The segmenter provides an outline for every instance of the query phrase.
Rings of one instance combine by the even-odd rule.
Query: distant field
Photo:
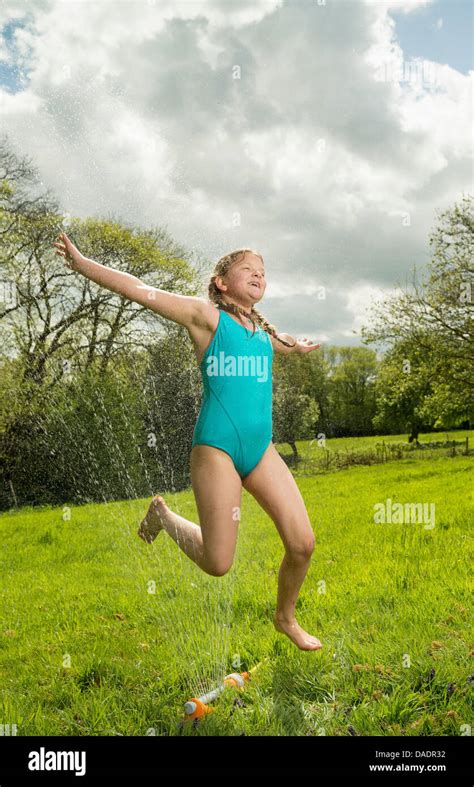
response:
[[[411,461],[433,459],[462,454],[474,455],[474,430],[462,430],[450,432],[419,434],[419,446],[408,442],[407,435],[372,436],[366,437],[336,438],[323,440],[316,439],[296,442],[299,460],[298,465],[294,465],[293,456],[289,444],[281,443],[277,444],[278,451],[292,467],[296,476],[320,474],[322,472],[344,469],[353,465],[368,464],[406,459]]]
[[[473,649],[468,579],[472,558],[473,458],[460,455],[423,461],[404,460],[297,479],[316,534],[316,550],[297,605],[298,621],[323,642],[322,651],[301,652],[271,625],[283,547],[273,523],[248,493],[244,492],[237,556],[231,571],[225,577],[210,577],[199,570],[164,532],[151,547],[135,535],[148,501],[142,500],[59,508],[28,508],[0,515],[2,585],[0,646],[1,724],[17,724],[17,735],[207,735],[463,735],[473,719],[469,699]],[[179,726],[184,701],[210,688],[229,672],[250,668],[266,659],[242,695],[228,689],[214,705],[215,711],[197,726]],[[434,504],[437,515],[433,528],[414,522],[375,524],[373,506],[387,502]],[[171,508],[197,522],[193,490],[165,496]],[[381,437],[330,441],[330,446],[367,445]]]
[[[332,450],[354,448],[364,448],[373,446],[377,443],[384,441],[385,443],[404,442],[408,442],[408,435],[407,433],[396,435],[384,435],[353,437],[332,438],[326,440],[326,446]],[[470,448],[474,449],[474,430],[457,430],[455,431],[449,431],[425,433],[420,433],[418,439],[420,443],[431,442],[443,442],[448,439],[457,441],[465,440],[468,436]],[[298,451],[304,453],[304,449],[309,447],[310,441],[296,441]],[[284,449],[286,445],[286,452],[290,452],[287,444],[283,444],[279,444],[279,450],[282,449],[282,453],[285,453]]]

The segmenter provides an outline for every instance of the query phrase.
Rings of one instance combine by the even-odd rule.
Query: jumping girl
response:
[[[296,340],[286,334],[280,334],[255,308],[267,289],[262,255],[250,249],[239,249],[224,256],[217,263],[208,287],[209,299],[175,294],[146,285],[137,277],[100,264],[83,256],[63,232],[53,244],[67,266],[100,285],[148,308],[186,328],[193,343],[202,377],[204,393],[201,409],[194,429],[190,461],[191,479],[199,517],[199,526],[170,510],[161,496],[154,496],[137,534],[148,544],[164,529],[187,556],[208,574],[218,577],[228,572],[233,563],[239,523],[242,486],[252,495],[274,522],[284,545],[285,554],[279,570],[277,605],[273,620],[276,630],[286,635],[301,650],[316,650],[322,647],[321,642],[302,628],[295,619],[295,604],[314,550],[315,538],[302,496],[293,476],[272,442],[272,353],[307,353],[321,346],[306,339]]]

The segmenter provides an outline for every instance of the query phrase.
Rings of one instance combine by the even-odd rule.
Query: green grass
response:
[[[295,464],[295,458],[289,444],[282,443],[278,444],[278,450],[292,470],[295,477],[300,477],[318,475],[322,473],[338,471],[356,465],[369,465],[406,459],[415,460],[437,460],[443,457],[461,454],[466,455],[474,455],[474,430],[461,430],[453,432],[419,434],[419,444],[409,443],[406,435],[368,436],[345,438],[317,439],[296,441],[298,460]]]
[[[283,547],[274,524],[245,491],[235,564],[225,577],[211,577],[200,570],[164,532],[151,547],[135,535],[148,501],[140,500],[62,508],[26,508],[0,516],[2,593],[0,641],[1,724],[17,724],[17,735],[352,735],[463,735],[473,715],[469,702],[472,646],[468,588],[473,511],[472,457],[460,456],[421,462],[411,459],[297,479],[316,534],[316,549],[297,604],[297,620],[324,643],[322,651],[300,652],[286,637],[276,632],[271,624]],[[184,701],[210,688],[227,673],[251,668],[266,659],[241,695],[229,689],[213,704],[214,712],[197,725],[179,725]],[[386,501],[436,503],[436,526],[431,530],[419,524],[374,524],[374,504]],[[166,494],[170,508],[197,522],[193,493]]]
[[[378,444],[400,443],[408,445],[408,434],[399,434],[395,435],[375,435],[355,437],[326,438],[324,446],[332,451],[341,450],[348,450],[355,451],[374,448]],[[421,444],[432,443],[444,444],[446,440],[456,440],[456,453],[461,453],[463,447],[460,445],[468,436],[470,452],[474,449],[474,430],[461,430],[449,431],[440,432],[420,433],[418,439]],[[312,454],[322,447],[318,443],[317,438],[311,441],[307,440],[296,441],[298,452],[303,456]],[[278,445],[283,455],[291,453],[288,444],[282,443]]]
[[[326,438],[326,447],[333,450],[341,449],[356,449],[372,447],[381,442],[389,443],[408,442],[408,435],[407,433],[395,435],[375,435],[355,437]],[[464,440],[469,437],[470,449],[474,448],[474,430],[456,430],[452,431],[446,430],[440,432],[420,433],[418,438],[420,443],[431,442],[443,442],[447,439],[459,442]],[[309,449],[310,441],[296,441],[298,451],[304,452]]]

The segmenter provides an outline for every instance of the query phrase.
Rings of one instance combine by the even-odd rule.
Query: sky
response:
[[[430,258],[429,237],[440,214],[473,189],[473,10],[471,0],[117,0],[3,0],[0,5],[0,129],[17,155],[32,157],[45,187],[52,189],[65,216],[115,218],[144,227],[164,227],[178,243],[209,264],[209,276],[218,257],[238,247],[249,247],[263,254],[268,287],[257,308],[281,331],[335,345],[360,345],[360,326],[368,321],[375,302],[409,282],[414,265],[421,276]]]

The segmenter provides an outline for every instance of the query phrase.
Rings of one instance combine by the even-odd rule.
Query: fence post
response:
[[[452,456],[455,456],[455,440],[453,440],[452,443]]]
[[[9,479],[9,484],[12,495],[14,502],[15,507],[18,507],[18,503],[13,485],[11,479]]]

